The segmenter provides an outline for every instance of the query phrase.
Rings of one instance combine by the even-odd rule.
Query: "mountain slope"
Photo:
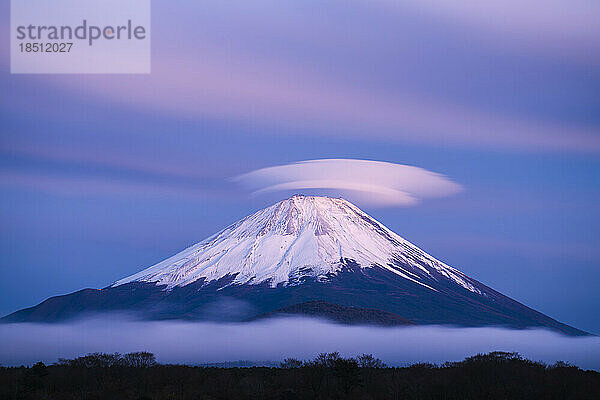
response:
[[[375,309],[401,316],[418,324],[448,324],[466,326],[546,327],[568,334],[577,335],[586,333],[556,321],[501,294],[434,258],[396,234],[346,200],[327,197],[294,196],[246,217],[205,240],[155,265],[101,290],[86,290],[49,299],[37,306],[16,312],[6,317],[2,321],[58,321],[92,312],[125,311],[150,319],[199,319],[244,320],[295,304],[318,300],[340,306]]]
[[[399,236],[344,199],[307,196],[294,196],[247,217],[203,241],[145,270],[116,282],[113,287],[132,282],[150,282],[163,285],[170,289],[176,286],[184,286],[203,278],[212,281],[235,275],[233,284],[259,284],[267,281],[270,286],[295,284],[308,276],[326,281],[328,274],[336,274],[344,265],[343,260],[348,259],[365,268],[379,267],[432,290],[439,280],[448,280],[476,293],[483,294],[463,273],[437,260]]]
[[[268,313],[257,316],[252,320],[289,316],[321,318],[343,324],[350,325],[368,325],[391,326],[398,326],[415,325],[415,323],[398,315],[377,309],[362,308],[342,306],[318,300],[314,300],[281,308]]]

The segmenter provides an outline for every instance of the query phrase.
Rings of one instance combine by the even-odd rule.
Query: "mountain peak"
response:
[[[287,207],[295,212],[309,216],[314,216],[322,212],[330,212],[335,209],[338,212],[346,213],[350,214],[360,210],[350,202],[340,197],[318,196],[296,194],[288,198],[280,201],[271,207]],[[294,216],[298,214],[292,214],[288,216]]]
[[[254,213],[204,240],[157,264],[101,290],[85,290],[48,299],[37,306],[18,311],[1,319],[7,322],[53,321],[79,316],[86,312],[131,311],[145,318],[157,319],[172,318],[210,319],[240,321],[269,315],[298,314],[328,318],[342,323],[397,324],[406,322],[405,318],[418,324],[447,324],[469,326],[547,327],[571,335],[587,335],[583,331],[564,325],[497,292],[436,259],[390,230],[349,202],[339,198],[296,195]]]
[[[433,291],[440,279],[449,280],[474,293],[482,293],[466,276],[459,271],[442,263],[387,228],[351,203],[341,198],[299,195],[294,195],[257,212],[231,225],[218,233],[143,271],[116,282],[113,287],[132,282],[150,282],[170,288],[187,285],[201,280],[205,283],[231,278],[233,284],[254,284],[267,283],[273,287],[280,285],[294,285],[309,279],[324,282],[341,271],[351,263],[364,268],[382,268]]]
[[[294,195],[248,217],[255,220],[258,224],[258,231],[263,234],[270,230],[287,235],[299,234],[303,230],[312,229],[317,236],[333,233],[334,228],[331,224],[333,218],[339,222],[351,223],[351,217],[360,214],[369,217],[345,199],[319,196]]]

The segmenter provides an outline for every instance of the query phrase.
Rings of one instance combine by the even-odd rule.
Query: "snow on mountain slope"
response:
[[[178,286],[184,286],[203,278],[208,282],[228,276],[236,276],[232,284],[256,284],[267,282],[270,286],[298,284],[303,277],[313,277],[320,281],[326,281],[331,274],[336,274],[344,267],[346,259],[352,260],[364,268],[384,268],[402,277],[434,291],[436,283],[441,279],[445,279],[475,293],[486,295],[470,278],[456,269],[442,263],[396,234],[349,202],[339,198],[296,195],[257,212],[237,222],[214,235],[151,267],[114,283],[113,287],[133,282],[150,282],[163,285],[168,289]]]

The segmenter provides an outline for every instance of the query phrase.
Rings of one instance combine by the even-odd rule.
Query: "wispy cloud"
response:
[[[308,190],[323,189],[333,193],[339,193],[351,199],[356,199],[362,203],[377,206],[407,206],[417,204],[422,198],[447,196],[461,191],[461,186],[442,175],[417,167],[386,162],[354,159],[322,159],[320,160],[310,160],[260,169],[239,176],[233,179],[253,191],[254,195],[279,191]]]
[[[478,33],[474,40],[486,40],[493,45],[502,49],[515,48],[531,52],[542,53],[559,58],[565,58],[586,64],[600,65],[600,54],[597,49],[600,44],[600,25],[597,21],[600,17],[600,2],[584,0],[490,0],[486,1],[470,0],[406,0],[401,2],[394,0],[380,0],[375,3],[401,12],[408,7],[425,13],[447,23],[472,29]]]
[[[215,162],[210,163],[205,160],[193,162],[181,160],[174,161],[149,159],[132,154],[102,151],[77,147],[69,148],[62,146],[30,146],[5,143],[0,145],[0,187],[12,187],[70,196],[94,196],[98,195],[119,196],[150,196],[154,197],[202,199],[226,196],[230,188],[225,181],[226,168],[219,172]]]
[[[550,47],[557,64],[571,51],[593,59],[588,65],[598,65],[599,27],[595,22],[599,7],[589,2],[544,1],[479,3],[474,0],[448,1],[369,2],[368,8],[362,1],[342,2],[332,0],[318,5],[334,16],[343,10],[345,19],[325,18],[300,8],[269,1],[258,1],[249,6],[240,2],[203,4],[201,8],[182,2],[179,15],[157,4],[155,8],[161,17],[153,27],[165,35],[153,38],[154,53],[151,76],[128,76],[42,77],[41,84],[75,97],[108,99],[117,106],[193,120],[215,118],[247,124],[282,127],[276,135],[302,131],[303,135],[326,136],[403,143],[534,151],[600,152],[600,131],[596,125],[527,112],[527,107],[507,112],[505,103],[516,103],[536,92],[535,103],[556,103],[556,93],[544,91],[562,76],[555,65],[548,67],[548,77],[530,87],[519,89],[522,74],[540,75],[544,62],[521,63],[522,56],[477,44],[482,32],[492,32],[498,43],[513,50],[526,41],[531,48]],[[577,82],[579,89],[573,92],[560,90],[560,102],[585,108],[586,87]],[[7,96],[6,109],[25,108],[18,97]],[[454,96],[442,95],[447,86],[460,88]],[[484,107],[479,104],[481,98],[498,104],[493,107]],[[520,61],[517,75],[507,67]],[[487,58],[500,62],[496,64],[477,64]],[[583,80],[589,83],[591,74],[586,72]],[[384,13],[392,5],[397,13]],[[479,81],[473,81],[469,76],[479,76]]]
[[[204,199],[214,197],[225,197],[221,192],[207,189],[198,185],[185,185],[174,183],[164,183],[158,184],[151,182],[139,180],[130,180],[114,178],[104,178],[85,176],[72,176],[61,174],[46,174],[37,172],[7,171],[0,170],[0,187],[18,188],[68,196],[128,196],[151,197]]]
[[[39,361],[52,362],[61,357],[74,357],[91,352],[128,352],[144,350],[154,352],[162,363],[187,363],[191,364],[243,360],[266,360],[279,361],[286,357],[311,359],[321,352],[338,351],[347,357],[370,352],[391,365],[404,365],[416,362],[432,362],[457,361],[480,352],[499,351],[516,351],[531,359],[551,363],[561,360],[574,363],[583,368],[600,369],[600,339],[596,337],[573,338],[543,330],[512,330],[496,328],[459,328],[428,326],[405,328],[350,327],[303,319],[283,319],[243,324],[193,323],[187,322],[133,322],[110,318],[104,318],[68,324],[0,324],[0,361],[5,364],[14,365]]]

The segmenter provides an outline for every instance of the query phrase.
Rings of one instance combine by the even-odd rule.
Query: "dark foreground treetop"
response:
[[[446,363],[442,365],[417,364],[401,368],[391,368],[369,354],[354,358],[343,358],[337,353],[325,353],[309,361],[287,359],[277,368],[256,367],[250,368],[220,368],[157,364],[151,353],[133,353],[126,355],[97,353],[47,366],[40,362],[30,367],[0,368],[0,399],[110,399],[114,400],[169,399],[177,400],[200,399],[487,399],[597,399],[600,392],[600,373],[558,362],[550,366],[524,359],[515,353],[494,352],[474,356],[459,362]]]

